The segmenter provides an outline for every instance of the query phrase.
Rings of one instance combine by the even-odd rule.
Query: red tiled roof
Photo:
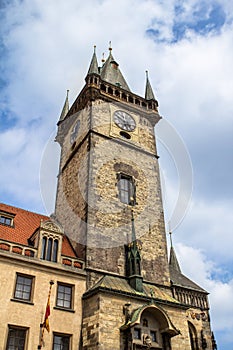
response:
[[[37,228],[40,226],[41,220],[46,221],[51,219],[50,217],[40,214],[32,212],[20,208],[14,207],[0,202],[0,211],[15,215],[14,218],[14,225],[13,227],[1,224],[0,225],[0,239],[6,240],[12,242],[18,243],[19,244],[28,245],[28,240]],[[62,254],[71,257],[77,257],[67,237],[64,234],[63,239],[62,250]]]

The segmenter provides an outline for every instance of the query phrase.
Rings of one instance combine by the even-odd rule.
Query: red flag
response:
[[[48,317],[50,316],[50,297],[49,295],[46,308],[44,322],[44,326],[49,333],[50,330],[49,321]]]

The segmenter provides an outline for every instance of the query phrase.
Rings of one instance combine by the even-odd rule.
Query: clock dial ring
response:
[[[121,110],[118,110],[114,112],[113,119],[115,124],[120,128],[125,131],[130,132],[136,129],[136,123],[134,119],[130,114],[126,112]]]

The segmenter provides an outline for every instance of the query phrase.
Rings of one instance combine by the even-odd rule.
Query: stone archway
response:
[[[171,337],[175,336],[179,334],[179,332],[172,323],[166,312],[162,308],[155,305],[149,304],[151,305],[145,305],[133,311],[127,323],[120,329],[124,331],[124,350],[152,349],[171,350],[171,345],[170,341]]]
[[[198,340],[196,328],[194,326],[191,322],[188,322],[189,333],[191,348],[191,350],[199,350],[198,344]]]

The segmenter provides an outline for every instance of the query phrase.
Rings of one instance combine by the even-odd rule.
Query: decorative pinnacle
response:
[[[172,232],[170,231],[169,230],[170,240],[171,247],[173,247],[172,236]]]
[[[94,45],[94,53],[96,53],[96,45]]]
[[[131,215],[132,229],[132,242],[136,242],[136,236],[134,222],[134,212],[132,207],[131,210]]]
[[[69,89],[67,89],[67,99],[69,94]]]
[[[145,71],[146,75],[147,80],[148,78],[148,70]]]
[[[109,41],[109,51],[112,51],[111,41]]]
[[[102,55],[102,60],[101,60],[103,64],[105,62],[104,53]]]

